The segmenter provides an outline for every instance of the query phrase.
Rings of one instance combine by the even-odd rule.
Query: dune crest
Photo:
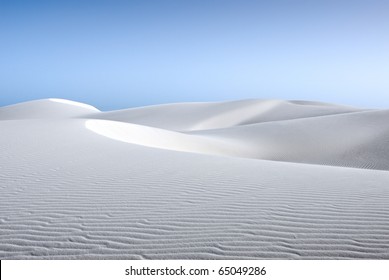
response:
[[[49,101],[56,102],[64,104],[73,105],[71,106],[76,106],[91,110],[95,111],[99,111],[98,109],[90,105],[83,103],[69,100],[56,98],[50,98]]]

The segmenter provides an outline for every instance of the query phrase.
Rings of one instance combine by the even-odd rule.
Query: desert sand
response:
[[[389,259],[389,110],[363,109],[319,102],[271,100],[244,100],[227,102],[166,104],[106,112],[102,112],[90,105],[62,99],[46,99],[0,107],[0,259]]]

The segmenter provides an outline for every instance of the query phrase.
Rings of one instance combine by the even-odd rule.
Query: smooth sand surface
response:
[[[316,102],[268,100],[248,100],[214,103],[189,103],[152,106],[104,113],[89,105],[58,99],[48,99],[28,102],[0,108],[0,259],[362,259],[389,259],[389,110],[369,110]]]

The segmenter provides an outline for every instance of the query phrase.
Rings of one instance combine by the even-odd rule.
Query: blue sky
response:
[[[0,106],[28,100],[51,97],[64,98],[88,103],[104,110],[163,103],[198,101],[213,101],[249,98],[317,100],[366,107],[389,108],[389,5],[387,1],[291,1],[284,0],[260,1],[230,0],[186,1],[182,0],[136,1],[38,1],[0,0]]]

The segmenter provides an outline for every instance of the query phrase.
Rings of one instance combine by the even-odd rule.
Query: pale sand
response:
[[[0,259],[270,259],[389,259],[389,110],[368,110],[315,102],[250,100],[216,103],[193,103],[161,105],[110,112],[100,112],[93,106],[50,98],[0,108]]]

